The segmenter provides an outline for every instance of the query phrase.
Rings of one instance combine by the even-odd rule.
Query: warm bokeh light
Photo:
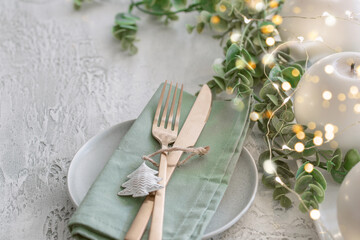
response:
[[[323,144],[323,138],[320,136],[316,136],[315,138],[314,136],[313,143],[317,146],[319,146]]]
[[[319,210],[317,209],[312,209],[309,214],[311,219],[316,220],[320,219],[320,217],[321,215]]]
[[[297,142],[294,147],[295,151],[299,152],[303,152],[305,148],[304,144],[301,142]]]
[[[322,95],[323,99],[326,100],[330,100],[332,97],[332,93],[329,91],[327,90],[323,92]]]
[[[333,139],[334,139],[335,136],[333,132],[326,132],[325,134],[325,138],[329,141]]]
[[[275,39],[273,37],[270,37],[266,38],[266,44],[269,46],[273,46],[275,43]]]
[[[334,71],[334,67],[331,65],[326,65],[324,69],[324,71],[328,74],[332,74]]]
[[[360,104],[355,104],[354,107],[354,112],[356,113],[360,113]]]
[[[323,135],[323,133],[319,130],[318,130],[314,132],[314,136],[317,136],[322,137]]]
[[[249,61],[247,67],[248,69],[253,70],[257,67],[256,66],[255,62],[251,61]]]
[[[303,130],[303,129],[302,125],[296,124],[294,125],[293,125],[292,129],[294,133],[302,132]]]
[[[299,140],[303,140],[305,137],[306,136],[304,132],[303,131],[299,131],[301,132],[296,133],[296,136]]]
[[[310,130],[312,130],[316,128],[316,123],[314,122],[309,122],[308,125],[307,125]]]
[[[269,24],[261,27],[261,32],[265,34],[269,34],[273,32],[275,29],[275,27],[273,25]]]
[[[262,63],[265,65],[269,65],[274,64],[275,59],[274,58],[272,54],[265,54],[262,58]]]
[[[310,163],[306,163],[308,164],[305,164],[304,169],[307,173],[311,173],[313,171],[314,167],[314,165]]]
[[[300,71],[296,68],[294,68],[291,73],[292,73],[292,76],[297,77],[300,75]]]
[[[242,59],[237,59],[235,63],[236,68],[241,69],[245,68],[246,64]]]
[[[210,21],[212,22],[210,23],[217,24],[220,22],[220,17],[215,15],[213,16],[212,16]]]
[[[221,12],[225,12],[227,9],[228,8],[224,5],[222,3],[219,7],[219,11]]]
[[[233,93],[234,89],[233,88],[229,86],[229,87],[226,88],[226,93],[230,95]]]
[[[334,132],[334,128],[335,129],[334,127],[335,126],[329,123],[327,124],[326,124],[324,128],[326,132]]]
[[[338,100],[341,101],[345,101],[346,99],[346,95],[344,93],[340,93],[339,95],[338,93]]]
[[[272,18],[272,22],[277,25],[278,25],[282,24],[283,20],[283,18],[279,15],[274,15]]]
[[[234,43],[239,42],[239,41],[241,37],[241,33],[238,31],[233,31],[230,36],[230,39],[232,43]]]
[[[279,5],[278,1],[274,0],[273,0],[269,2],[269,7],[272,8],[277,8]]]
[[[263,164],[264,171],[269,174],[272,174],[276,172],[276,167],[272,161],[270,160],[265,160]]]
[[[251,113],[250,114],[250,118],[252,121],[256,121],[259,120],[260,117],[258,113],[257,112],[253,112]]]
[[[291,84],[290,83],[286,81],[287,82],[283,82],[281,86],[284,91],[287,91],[291,89]]]

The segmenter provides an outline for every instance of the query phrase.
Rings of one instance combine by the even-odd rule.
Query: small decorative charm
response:
[[[124,189],[117,194],[120,196],[124,196],[141,197],[146,196],[151,192],[156,191],[164,187],[158,184],[158,182],[162,179],[158,177],[155,175],[159,172],[155,170],[154,170],[147,166],[144,161],[142,165],[129,175],[127,177],[130,179],[121,185],[126,189]]]

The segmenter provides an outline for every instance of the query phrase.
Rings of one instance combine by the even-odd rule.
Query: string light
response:
[[[286,81],[287,82],[283,82],[281,86],[284,91],[287,91],[291,89],[291,84],[290,83]]]
[[[256,112],[252,112],[250,115],[250,119],[253,121],[258,121],[260,117],[258,113]]]
[[[313,140],[314,145],[319,146],[323,144],[323,138],[320,136],[315,136]]]
[[[274,174],[276,171],[276,167],[272,161],[270,160],[265,160],[263,164],[264,171],[269,174]]]
[[[212,22],[210,23],[217,24],[220,22],[220,17],[215,15],[213,16],[212,16],[210,21]]]
[[[242,59],[237,59],[235,63],[235,65],[238,69],[242,69],[245,68],[246,64]]]
[[[303,127],[301,125],[297,124],[296,124],[294,125],[293,125],[292,129],[294,133],[297,133],[303,131]]]
[[[273,83],[274,88],[277,90],[279,90],[279,85],[275,83]]]
[[[277,8],[279,4],[277,1],[273,0],[269,2],[269,7],[272,8]]]
[[[283,18],[279,15],[274,15],[272,18],[272,22],[277,25],[278,25],[282,24],[283,20]]]
[[[265,54],[262,59],[262,63],[265,65],[269,65],[273,64],[275,60],[272,54]]]
[[[282,148],[282,150],[293,150],[287,146],[288,145],[283,145]]]
[[[249,70],[253,70],[257,67],[256,66],[255,62],[251,61],[249,61],[247,67]]]
[[[329,141],[333,139],[334,139],[335,136],[333,132],[326,132],[325,134],[325,138]]]
[[[305,148],[304,144],[301,142],[297,142],[294,147],[295,151],[299,152],[303,152]]]
[[[232,43],[240,42],[239,41],[241,37],[241,35],[240,31],[233,31],[230,36],[230,39]]]
[[[219,11],[221,12],[225,12],[227,9],[225,5],[223,4],[222,3],[219,7]]]
[[[304,169],[307,173],[311,173],[313,171],[314,167],[314,165],[310,163],[306,163],[308,164],[305,164]]]
[[[281,185],[285,185],[284,184],[280,177],[278,176],[276,176],[275,179],[275,181],[281,184]]]
[[[275,39],[272,37],[267,37],[266,40],[266,44],[269,46],[273,46],[275,43]]]
[[[334,128],[335,129],[334,127],[335,126],[329,123],[327,124],[326,124],[324,128],[326,132],[334,132]]]
[[[311,219],[316,220],[320,219],[320,217],[321,215],[319,210],[317,209],[312,209],[309,214]]]
[[[272,33],[275,29],[275,27],[273,25],[269,24],[267,25],[265,25],[260,28],[262,29],[260,29],[262,33],[267,34],[268,34]]]
[[[292,73],[292,76],[297,77],[300,75],[300,71],[296,68],[294,68],[291,73]]]
[[[296,133],[296,136],[299,140],[303,140],[305,137],[306,136],[304,132],[303,131],[299,131],[301,132]]]

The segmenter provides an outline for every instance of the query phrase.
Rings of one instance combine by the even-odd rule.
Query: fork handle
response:
[[[165,193],[167,162],[167,157],[165,154],[161,154],[160,161],[159,169],[159,173],[158,176],[163,179],[158,183],[163,186],[165,187],[161,189],[156,191],[155,196],[153,212],[150,230],[149,236],[149,240],[162,240],[163,224],[164,211],[165,201]]]

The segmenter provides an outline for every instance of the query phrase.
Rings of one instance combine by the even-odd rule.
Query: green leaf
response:
[[[194,25],[186,24],[186,29],[189,34],[191,34],[193,31],[195,27]]]
[[[278,98],[274,95],[270,94],[266,94],[266,96],[270,99],[272,103],[274,103],[275,106],[278,106],[279,105]]]
[[[259,93],[259,96],[263,99],[265,99],[266,98],[267,94],[273,95],[277,93],[276,89],[274,87],[271,82],[266,82],[262,88],[261,89]]]
[[[271,70],[269,74],[269,78],[274,81],[278,76],[282,76],[280,67],[278,66],[280,65],[275,65]]]
[[[201,11],[199,17],[200,15],[200,21],[204,22],[205,23],[211,22],[210,21],[212,14],[210,12],[206,11]]]
[[[291,84],[292,88],[296,88],[297,85],[301,77],[301,75],[297,68],[292,67],[288,67],[283,70],[282,69],[282,73],[285,79]]]
[[[311,171],[311,175],[315,178],[313,179],[320,184],[323,188],[325,191],[327,187],[327,185],[326,181],[323,175],[318,169],[314,168],[312,172]]]
[[[276,188],[273,193],[273,199],[275,200],[279,200],[279,198],[289,192],[286,188],[282,187],[278,187],[280,188]]]
[[[209,12],[215,12],[217,3],[220,1],[218,0],[200,0],[200,3],[203,9]]]
[[[346,154],[344,160],[344,168],[348,171],[360,161],[360,155],[358,151],[359,150],[354,149],[350,149]]]
[[[299,210],[304,213],[308,212],[307,211],[306,207],[309,208],[310,206],[310,202],[306,200],[302,200],[304,201],[300,202],[299,206]]]
[[[291,122],[293,121],[295,117],[294,113],[290,110],[288,110],[284,111],[281,115],[281,119],[282,119],[287,122]]]
[[[226,87],[225,86],[225,80],[217,76],[214,76],[214,80],[216,83],[220,88],[221,89],[224,91]]]
[[[275,182],[274,178],[275,179],[274,175],[269,175],[263,174],[262,181],[263,185],[268,188],[275,188]]]
[[[316,147],[315,149],[314,144],[312,140],[308,141],[305,145],[305,150],[303,152],[304,157],[306,157],[314,155],[316,152]]]
[[[236,56],[240,54],[240,50],[237,44],[232,44],[228,49],[226,53],[226,65],[228,65],[230,61],[234,60],[236,57]]]
[[[313,180],[313,176],[311,175],[305,175],[297,179],[295,184],[294,189],[296,192],[300,194],[303,193],[308,186]]]
[[[339,170],[341,166],[342,160],[342,152],[340,148],[337,148],[334,152],[332,161],[334,164],[334,168],[335,170]]]
[[[256,105],[255,103],[254,109],[255,111],[260,112],[261,112],[266,108],[267,104],[268,103],[257,103]]]
[[[316,184],[309,184],[309,187],[312,192],[315,196],[316,198],[319,203],[323,202],[323,201],[325,197],[325,191],[321,186],[320,184],[316,182]]]
[[[213,65],[212,66],[213,69],[216,74],[223,78],[225,74],[224,69],[224,67],[222,63],[220,61],[220,63],[215,61]]]
[[[210,24],[211,28],[218,32],[225,32],[228,28],[228,22],[219,16],[217,16],[219,18],[219,21],[217,22],[210,21]],[[216,15],[215,15],[211,18],[216,17]]]
[[[342,171],[339,171],[332,169],[331,174],[333,178],[337,183],[341,184],[346,176],[347,172],[346,170]]]
[[[172,0],[173,6],[176,7],[174,8],[178,10],[180,9],[184,9],[186,7],[187,1],[188,0]]]
[[[205,23],[204,22],[200,22],[196,25],[196,29],[199,34],[202,32],[205,26]]]
[[[280,200],[280,205],[285,208],[287,209],[291,207],[292,203],[291,201],[287,196],[283,195]]]
[[[327,170],[330,174],[332,169],[335,165],[331,160],[330,160],[326,162],[327,168]]]

